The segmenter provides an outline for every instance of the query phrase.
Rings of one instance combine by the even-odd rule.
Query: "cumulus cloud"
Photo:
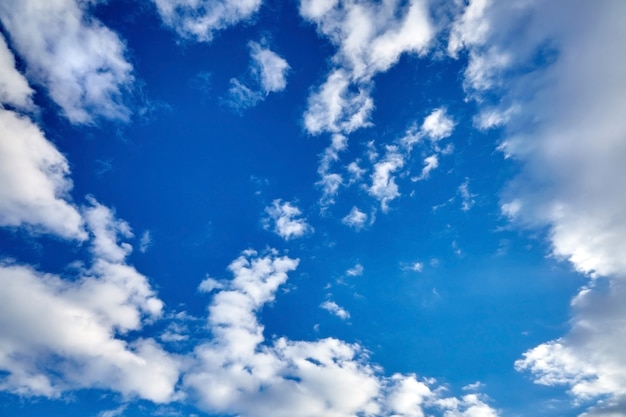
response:
[[[163,303],[157,297],[146,277],[124,262],[128,248],[121,245],[114,249],[118,234],[125,236],[123,223],[115,219],[110,210],[93,200],[86,209],[87,225],[93,237],[91,250],[94,257],[92,265],[88,269],[81,268],[73,279],[40,272],[28,266],[4,262],[0,266],[0,324],[3,329],[1,336],[0,368],[3,372],[0,382],[0,389],[26,396],[36,395],[54,398],[71,389],[92,388],[110,389],[128,396],[136,396],[156,402],[165,402],[172,399],[179,372],[180,364],[151,338],[118,337],[140,329],[147,321],[157,319],[162,313]]]
[[[425,118],[421,127],[421,132],[430,139],[436,141],[450,136],[451,135],[455,125],[453,121],[446,113],[445,109],[441,108],[436,109]]]
[[[407,5],[401,5],[397,2],[364,2],[316,0],[301,0],[300,5],[300,13],[303,18],[315,24],[319,33],[328,38],[338,49],[333,58],[334,67],[323,84],[311,94],[304,117],[305,127],[310,134],[318,134],[323,132],[348,133],[369,124],[369,116],[374,106],[370,93],[372,86],[372,79],[375,74],[386,71],[397,62],[403,53],[413,53],[422,55],[426,52],[434,32],[429,16],[426,2],[419,0],[410,1]]]
[[[616,306],[614,301],[623,296],[623,286],[626,281],[626,238],[626,195],[622,186],[626,181],[626,173],[623,162],[626,157],[626,121],[620,112],[626,105],[626,56],[614,53],[621,47],[619,40],[626,36],[626,29],[618,17],[626,13],[626,5],[619,3],[598,3],[558,1],[551,2],[531,1],[512,3],[473,0],[454,23],[449,51],[455,52],[465,47],[468,51],[469,63],[465,74],[469,97],[476,98],[492,120],[503,124],[505,138],[500,146],[505,155],[520,162],[522,174],[511,183],[504,194],[502,208],[518,224],[528,227],[547,227],[553,255],[570,261],[577,270],[596,278],[608,277],[609,289],[605,291],[593,285],[581,291],[573,301],[571,331],[561,338],[541,345],[527,353],[516,367],[533,372],[538,383],[570,385],[572,395],[578,398],[604,398],[592,412],[599,413],[605,405],[608,410],[623,402],[623,381],[616,375],[624,372],[625,361],[608,347],[623,345],[623,332],[617,328],[626,316],[626,311]],[[517,24],[520,15],[524,15],[524,26]],[[604,332],[594,330],[607,326],[612,327]]]
[[[165,24],[177,32],[181,37],[207,43],[212,40],[215,33],[243,21],[250,19],[258,10],[262,4],[262,0],[153,0],[157,8],[158,13]]]
[[[34,92],[22,74],[15,68],[15,58],[7,46],[5,38],[0,33],[0,103],[7,104],[22,110],[29,110],[35,108],[32,100],[32,96]]]
[[[306,219],[300,217],[302,213],[300,209],[288,202],[283,202],[279,198],[273,201],[272,205],[266,208],[265,211],[269,216],[266,220],[266,229],[272,228],[274,232],[286,240],[294,238],[300,237],[313,230],[311,226],[306,221]]]
[[[131,112],[124,104],[124,93],[133,83],[132,66],[126,59],[124,44],[117,35],[88,13],[89,2],[79,2],[75,0],[46,1],[24,0],[24,1],[0,3],[0,20],[10,36],[11,45],[27,64],[26,74],[34,83],[42,85],[72,123],[90,123],[99,117],[117,120],[127,120]]]
[[[379,200],[381,205],[381,211],[386,212],[389,208],[388,203],[394,199],[400,196],[398,186],[395,181],[394,173],[398,170],[403,167],[405,162],[404,157],[395,146],[388,146],[386,154],[383,159],[374,165],[374,171],[371,177],[372,183],[368,190],[369,194]]]
[[[264,304],[274,301],[277,288],[288,280],[288,273],[296,269],[299,261],[271,251],[263,256],[249,249],[228,266],[234,277],[221,292],[215,294],[209,306],[207,323],[214,339],[195,347],[191,369],[184,377],[184,387],[192,392],[201,407],[209,413],[238,415],[244,417],[268,416],[293,417],[376,415],[393,415],[399,417],[423,416],[426,408],[442,410],[449,415],[471,416],[480,414],[453,414],[474,409],[491,409],[476,396],[461,399],[440,397],[441,390],[430,388],[434,381],[420,380],[414,375],[380,376],[376,367],[369,363],[362,347],[331,338],[314,341],[293,341],[283,337],[265,341],[263,327],[256,318]]]
[[[28,118],[11,111],[0,109],[0,226],[28,226],[37,231],[51,233],[70,239],[86,239],[86,234],[83,227],[83,220],[78,210],[69,200],[69,192],[73,185],[69,177],[69,165],[66,159],[44,136],[40,129]]]
[[[290,68],[286,60],[275,53],[268,48],[262,46],[258,43],[250,42],[251,56],[253,61],[252,66],[253,73],[257,75],[259,81],[263,91],[267,94],[284,90],[287,84],[286,77],[287,73]]]
[[[354,205],[349,214],[342,218],[342,223],[357,230],[359,230],[364,227],[368,217],[367,214],[361,211]]]

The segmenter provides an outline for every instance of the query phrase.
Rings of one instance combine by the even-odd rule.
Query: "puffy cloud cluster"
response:
[[[402,54],[407,53],[425,54],[435,32],[429,16],[427,2],[420,0],[414,0],[404,4],[394,1],[375,2],[365,1],[355,1],[301,0],[300,5],[300,13],[303,18],[315,24],[320,34],[326,37],[338,48],[332,60],[334,67],[330,72],[326,80],[309,98],[308,108],[304,116],[305,127],[310,134],[318,134],[323,132],[348,133],[369,124],[369,116],[374,106],[370,93],[373,75],[387,70],[398,61]]]
[[[92,236],[91,252],[94,258],[90,267],[79,267],[72,279],[37,271],[32,267],[4,261],[0,266],[0,326],[4,330],[0,336],[0,369],[5,373],[0,380],[0,389],[23,395],[35,395],[57,397],[67,390],[86,388],[110,389],[131,397],[136,396],[156,402],[167,402],[173,398],[180,368],[179,361],[166,352],[151,338],[137,338],[126,340],[122,336],[161,316],[163,304],[157,297],[146,278],[133,267],[125,263],[125,258],[130,249],[129,245],[118,242],[118,237],[129,234],[126,223],[117,220],[109,209],[92,200],[84,210],[87,228]]]
[[[480,127],[503,125],[506,138],[500,147],[504,153],[520,162],[523,173],[511,183],[504,196],[503,211],[519,224],[530,227],[548,227],[553,256],[570,261],[577,270],[594,278],[608,277],[608,289],[593,284],[582,289],[572,303],[571,331],[560,339],[543,344],[527,352],[516,367],[531,371],[540,384],[569,386],[574,397],[584,399],[606,397],[589,413],[624,413],[624,382],[620,375],[626,374],[626,359],[613,350],[624,343],[623,323],[626,318],[626,311],[618,306],[626,279],[626,193],[621,185],[626,182],[626,170],[623,162],[626,157],[626,122],[621,111],[626,107],[626,56],[619,53],[626,29],[618,17],[626,13],[626,5],[618,2],[591,3],[583,1],[532,1],[502,2],[474,0],[461,12],[453,26],[449,49],[453,57],[465,47],[469,61],[465,74],[465,83],[469,96],[480,100],[482,111],[477,120]],[[488,98],[495,92],[498,99],[495,103]],[[524,25],[514,24],[524,15]]]
[[[166,25],[173,29],[182,37],[196,40],[202,42],[208,42],[212,40],[215,33],[228,27],[250,18],[257,12],[261,5],[261,0],[153,0],[161,18]]]
[[[27,64],[27,75],[35,83],[43,86],[52,99],[58,104],[71,123],[91,123],[98,117],[117,120],[127,120],[131,111],[124,105],[124,94],[133,82],[132,66],[125,58],[125,45],[116,34],[86,12],[90,2],[72,0],[46,1],[25,0],[16,2],[1,2],[0,7],[0,20],[10,36],[10,43]],[[19,82],[11,88],[24,90],[24,84]]]
[[[213,338],[195,348],[193,356],[194,363],[184,377],[184,387],[192,392],[202,408],[211,413],[234,414],[244,417],[278,416],[301,417],[326,416],[345,417],[357,415],[369,416],[384,415],[399,417],[425,416],[425,409],[438,410],[445,416],[495,416],[496,412],[475,394],[460,398],[445,398],[440,388],[433,388],[434,381],[418,380],[415,375],[381,376],[377,367],[369,363],[366,353],[361,346],[330,338],[313,341],[295,341],[282,337],[267,342],[263,335],[263,327],[256,318],[264,304],[273,301],[277,290],[288,279],[288,273],[296,269],[299,261],[271,251],[264,255],[248,249],[228,267],[234,278],[215,294],[208,308],[207,326]],[[329,301],[325,308],[339,315],[342,308]]]
[[[274,232],[286,240],[303,236],[307,233],[313,231],[312,227],[306,222],[306,219],[300,217],[302,213],[300,209],[288,202],[283,202],[279,198],[273,201],[272,205],[266,208],[265,211],[269,217],[265,221],[265,225],[266,229],[272,228]]]

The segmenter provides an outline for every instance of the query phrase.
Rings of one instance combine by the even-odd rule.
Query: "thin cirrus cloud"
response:
[[[626,122],[619,110],[626,107],[625,83],[626,61],[624,54],[615,53],[626,33],[618,16],[626,13],[624,4],[555,1],[547,3],[538,1],[525,2],[521,9],[529,19],[521,34],[512,41],[510,24],[520,12],[502,3],[487,1],[472,1],[458,17],[453,26],[448,50],[453,56],[463,48],[469,50],[469,63],[465,72],[465,84],[469,96],[481,100],[483,126],[503,125],[507,135],[500,148],[507,156],[523,162],[523,174],[511,182],[504,195],[502,209],[516,223],[525,227],[549,227],[548,237],[555,257],[569,260],[577,270],[590,276],[591,284],[583,288],[573,300],[571,327],[565,336],[530,349],[516,364],[517,370],[530,372],[538,383],[552,386],[565,385],[576,400],[599,400],[587,415],[623,414],[626,410],[625,382],[621,376],[626,374],[625,356],[611,347],[623,345],[625,313],[618,300],[623,300],[626,240],[625,202],[623,161],[626,156]],[[537,58],[538,52],[552,61],[528,75],[508,71],[513,67]],[[499,103],[491,103],[483,92],[497,92],[501,98]],[[596,287],[594,281],[605,279],[611,283],[607,290]],[[539,94],[529,95],[525,91],[540,86]],[[559,21],[552,19],[558,9]]]
[[[77,124],[93,123],[97,118],[127,121],[131,112],[124,102],[125,94],[132,86],[134,79],[132,66],[126,59],[125,45],[117,35],[92,16],[88,17],[88,3],[73,0],[48,1],[26,0],[17,2],[0,2],[0,21],[10,34],[11,44],[27,64],[27,74],[34,84],[42,85],[70,122]]]

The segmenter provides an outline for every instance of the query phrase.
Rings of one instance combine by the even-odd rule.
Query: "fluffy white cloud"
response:
[[[33,91],[24,77],[15,67],[15,59],[12,53],[9,49],[4,38],[0,33],[0,103],[7,104],[23,110],[33,109],[34,107],[32,100]]]
[[[286,240],[302,236],[314,229],[306,222],[306,219],[300,217],[302,213],[300,209],[288,202],[283,202],[279,199],[275,199],[271,206],[267,207],[265,210],[269,217],[266,221],[266,229],[269,229],[273,224],[273,231]]]
[[[268,48],[262,46],[255,42],[250,42],[251,56],[253,60],[253,71],[257,76],[261,86],[266,95],[271,92],[276,92],[284,90],[287,84],[286,77],[289,67],[287,61]]]
[[[320,34],[327,37],[337,48],[333,61],[335,67],[329,74],[325,82],[309,98],[308,108],[304,117],[306,130],[313,135],[327,131],[348,133],[369,124],[369,115],[373,108],[373,102],[370,96],[371,80],[375,74],[387,70],[398,61],[403,53],[416,53],[421,55],[425,53],[434,34],[434,30],[428,15],[428,8],[425,1],[414,0],[405,6],[393,1],[380,2],[356,1],[301,0],[300,5],[300,15],[315,24]]]
[[[350,315],[348,311],[341,307],[335,302],[331,300],[326,300],[319,306],[323,309],[343,320],[349,319]]]
[[[203,42],[208,42],[212,40],[215,32],[249,19],[257,12],[261,5],[262,0],[153,0],[164,23],[176,31],[181,37],[194,39]]]
[[[399,190],[394,178],[393,173],[403,167],[405,162],[404,157],[395,146],[389,146],[383,159],[374,165],[374,171],[371,177],[372,183],[368,190],[371,195],[380,201],[382,212],[388,211],[388,203],[394,199],[400,196]]]
[[[446,110],[442,108],[439,108],[432,111],[424,120],[421,129],[422,134],[426,136],[433,141],[437,141],[450,136],[452,134],[455,124],[453,120],[446,114]]]
[[[34,0],[26,0],[14,2],[0,2],[0,20],[10,35],[11,45],[27,63],[27,76],[35,83],[43,85],[52,99],[59,105],[67,118],[73,123],[89,123],[98,117],[126,120],[131,113],[123,103],[124,90],[133,82],[132,67],[125,58],[125,46],[117,35],[88,14],[87,8],[92,3],[73,0],[42,1]]]
[[[37,231],[49,232],[65,238],[80,239],[87,238],[83,226],[83,220],[79,212],[68,200],[72,182],[68,177],[69,167],[67,160],[44,136],[37,126],[27,118],[11,111],[0,109],[0,226],[28,226]]]
[[[235,414],[244,417],[258,417],[270,415],[280,417],[304,417],[331,416],[336,417],[388,415],[398,417],[424,416],[424,408],[443,410],[446,416],[493,416],[497,414],[460,414],[472,407],[490,408],[476,397],[472,399],[440,398],[439,391],[430,387],[435,381],[419,381],[415,375],[395,375],[386,378],[378,375],[377,367],[368,363],[366,354],[360,346],[329,338],[313,341],[293,341],[283,337],[267,342],[263,336],[263,327],[256,318],[264,304],[273,301],[277,290],[287,279],[287,274],[296,269],[299,260],[279,256],[274,252],[261,256],[253,250],[247,250],[228,267],[234,277],[223,290],[215,294],[209,306],[208,327],[213,336],[212,340],[197,346],[194,352],[194,363],[184,378],[184,387],[198,399],[200,406],[210,413]],[[337,310],[329,303],[331,310]]]
[[[161,316],[163,304],[156,296],[145,277],[123,261],[128,247],[120,246],[114,251],[118,233],[124,230],[123,223],[115,219],[109,209],[92,200],[91,205],[85,209],[88,227],[93,236],[92,246],[93,264],[87,269],[79,269],[73,279],[39,272],[30,267],[5,262],[0,265],[0,326],[4,330],[0,335],[0,368],[4,374],[0,379],[0,389],[27,396],[36,395],[56,397],[66,390],[85,388],[101,388],[114,390],[126,396],[137,396],[156,402],[165,402],[172,399],[180,368],[178,361],[168,354],[151,338],[131,338],[127,341],[118,336],[141,328],[146,321]]]
[[[367,220],[367,214],[361,211],[355,206],[351,210],[342,220],[342,223],[357,230],[363,228]]]
[[[540,383],[569,385],[574,397],[587,399],[596,395],[605,397],[592,412],[600,413],[603,406],[613,410],[621,403],[623,412],[624,381],[620,379],[626,365],[622,355],[615,354],[610,346],[621,346],[624,342],[623,325],[626,311],[616,305],[617,299],[623,299],[623,286],[626,282],[626,193],[622,186],[626,181],[626,170],[623,162],[626,157],[626,121],[620,109],[626,108],[626,56],[615,52],[621,49],[620,39],[626,38],[626,29],[618,16],[626,14],[626,4],[620,2],[550,1],[497,2],[480,0],[471,2],[455,23],[449,50],[455,53],[462,47],[469,49],[469,64],[465,74],[469,95],[479,100],[485,111],[487,124],[504,124],[505,139],[500,147],[506,155],[521,162],[522,174],[507,188],[502,207],[518,224],[533,227],[548,227],[553,254],[572,263],[576,269],[593,277],[609,277],[609,291],[593,286],[585,289],[573,300],[571,330],[565,336],[529,351],[516,366],[533,372]],[[524,16],[524,26],[517,24],[520,16]],[[496,93],[496,103],[489,100]]]

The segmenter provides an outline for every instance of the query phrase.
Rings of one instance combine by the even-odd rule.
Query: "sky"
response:
[[[571,0],[295,0],[0,0],[0,416],[93,417],[183,416],[294,417],[476,417],[555,416],[613,417],[626,415],[626,143],[626,24],[626,2]]]

